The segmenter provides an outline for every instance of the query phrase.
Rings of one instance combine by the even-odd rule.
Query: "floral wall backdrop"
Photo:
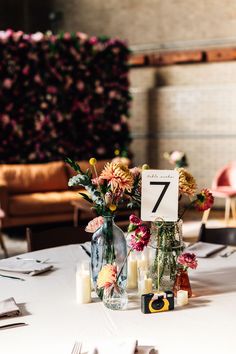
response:
[[[130,100],[128,76],[128,61],[129,51],[125,43],[119,40],[105,38],[89,37],[82,33],[65,33],[57,36],[38,33],[29,35],[22,32],[9,31],[0,31],[0,163],[27,163],[60,160],[67,156],[80,160],[94,156],[98,158],[108,158],[114,156],[114,150],[118,149],[125,154],[128,150],[130,139],[128,121],[129,104]]]

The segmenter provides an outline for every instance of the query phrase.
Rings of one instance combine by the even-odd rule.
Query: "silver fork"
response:
[[[16,259],[19,260],[30,261],[34,261],[38,263],[46,263],[49,259],[49,258],[42,260],[40,260],[32,258],[28,258],[18,257],[17,255]]]
[[[81,352],[82,344],[83,343],[79,342],[76,341],[73,347],[71,354],[80,354]]]

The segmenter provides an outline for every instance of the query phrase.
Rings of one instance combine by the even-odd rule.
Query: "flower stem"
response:
[[[121,274],[125,264],[132,250],[133,249],[130,249],[125,258],[123,263],[117,276],[117,281],[118,281],[120,274]]]
[[[179,217],[177,222],[179,222],[183,217],[186,211],[194,204],[195,200],[195,199],[187,206]]]

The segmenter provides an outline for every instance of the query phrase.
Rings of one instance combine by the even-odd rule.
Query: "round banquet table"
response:
[[[190,299],[189,304],[183,307],[178,307],[173,311],[154,314],[142,314],[138,301],[132,298],[126,311],[114,311],[107,309],[95,296],[92,303],[84,305],[77,305],[75,294],[75,264],[89,258],[79,245],[69,245],[25,254],[41,259],[49,258],[50,262],[55,266],[54,270],[37,276],[25,276],[27,281],[22,281],[4,278],[0,278],[0,301],[12,296],[23,311],[22,317],[0,319],[0,325],[16,322],[27,322],[27,326],[11,328],[0,331],[0,353],[5,354],[70,354],[75,340],[82,340],[85,347],[97,338],[104,339],[112,337],[126,338],[131,337],[137,339],[140,345],[153,345],[158,350],[158,354],[190,354],[210,353],[219,354],[236,354],[235,328],[236,322],[236,306],[234,302],[236,298],[236,252],[227,258],[220,257],[219,253],[206,259],[199,259],[198,269],[189,272],[194,297]]]

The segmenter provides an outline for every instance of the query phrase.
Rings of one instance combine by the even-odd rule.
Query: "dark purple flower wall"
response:
[[[57,36],[38,33],[28,35],[21,32],[8,31],[0,31],[0,163],[27,163],[60,160],[67,156],[79,160],[91,157],[104,158],[113,157],[115,148],[126,154],[130,142],[129,129],[127,120],[130,100],[128,76],[128,61],[129,51],[127,47],[122,41],[102,38],[89,37],[82,33],[71,34],[67,33]]]

